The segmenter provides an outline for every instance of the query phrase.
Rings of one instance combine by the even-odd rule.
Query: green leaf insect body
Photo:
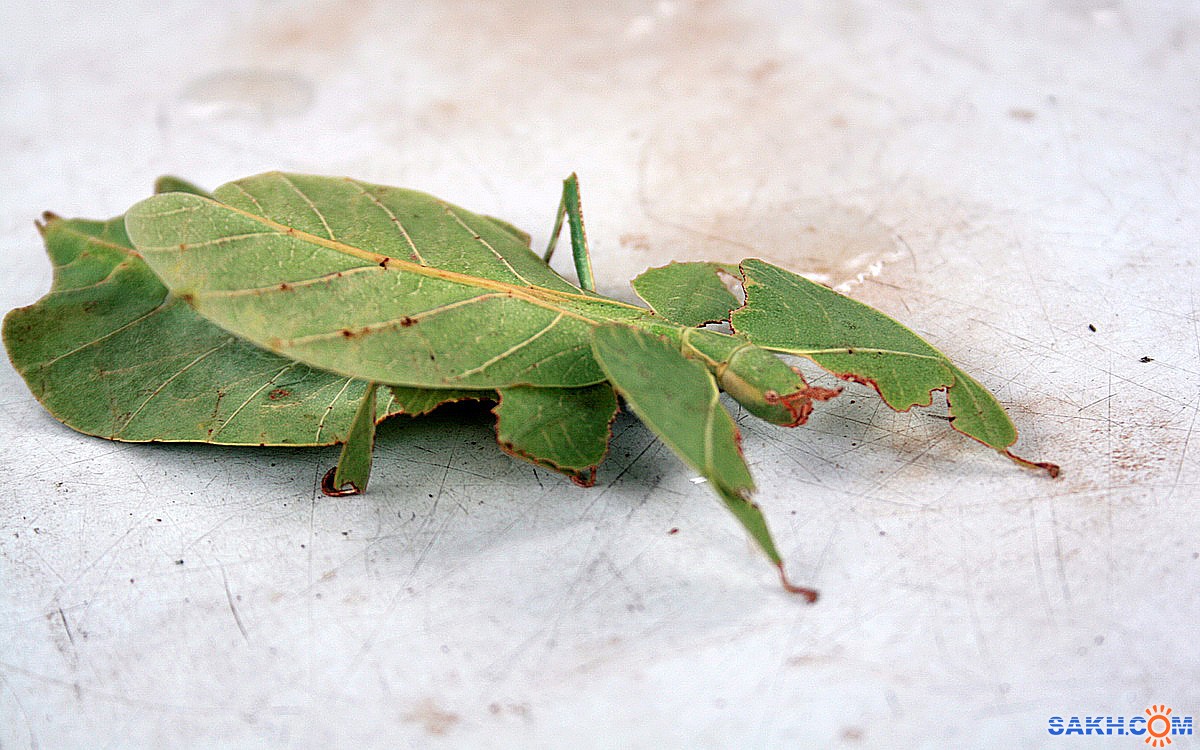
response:
[[[1028,462],[1009,451],[1017,432],[992,394],[916,335],[880,312],[756,258],[739,264],[675,263],[643,273],[632,283],[646,308],[596,294],[575,175],[566,180],[550,245],[541,257],[530,249],[528,235],[500,220],[468,211],[423,193],[337,178],[270,173],[228,183],[210,194],[178,178],[160,178],[154,195],[107,223],[46,216],[39,226],[55,270],[53,288],[41,301],[7,314],[2,332],[12,363],[53,416],[80,432],[123,441],[190,441],[237,445],[344,445],[338,462],[321,484],[329,496],[366,491],[376,424],[394,414],[418,415],[457,400],[493,401],[501,449],[590,486],[606,453],[619,396],[637,416],[708,483],[778,569],[784,587],[815,602],[816,591],[790,584],[762,513],[750,498],[755,486],[741,452],[737,426],[718,399],[722,390],[757,417],[782,426],[804,425],[816,402],[834,398],[840,391],[813,386],[774,353],[802,356],[845,379],[868,383],[897,411],[930,403],[932,390],[946,389],[952,427],[1021,464],[1057,473],[1057,466]],[[565,217],[580,284],[570,283],[548,266]],[[725,284],[737,278],[745,291],[744,303]],[[730,334],[706,326],[728,322]]]

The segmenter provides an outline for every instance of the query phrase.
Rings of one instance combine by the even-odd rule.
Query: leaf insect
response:
[[[945,389],[952,427],[1022,465],[1058,474],[1054,464],[1030,462],[1010,452],[1017,430],[991,393],[916,334],[882,313],[760,259],[723,263],[675,263],[648,270],[632,282],[645,308],[596,293],[576,176],[566,178],[549,245],[541,256],[531,251],[528,235],[503,221],[468,211],[424,193],[345,179],[273,172],[231,182],[210,193],[175,177],[160,178],[155,194],[111,221],[66,220],[47,213],[39,225],[55,270],[51,292],[34,304],[8,313],[2,332],[11,359],[39,401],[57,418],[78,431],[122,441],[174,441],[240,445],[343,445],[339,459],[321,484],[327,495],[354,494],[368,488],[376,423],[395,414],[420,415],[448,402],[494,400],[499,446],[509,453],[591,486],[607,448],[619,397],[685,463],[700,474],[775,566],[785,589],[815,602],[817,591],[791,583],[758,505],[735,423],[718,398],[722,391],[759,419],[791,428],[805,423],[815,404],[841,392],[814,386],[776,354],[805,357],[841,378],[868,384],[896,411],[930,403],[933,390]],[[579,284],[572,284],[549,266],[565,220]],[[746,297],[742,302],[724,284],[729,275],[740,281]],[[708,326],[726,322],[729,334]]]

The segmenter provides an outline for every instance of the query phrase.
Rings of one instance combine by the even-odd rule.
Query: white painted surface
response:
[[[938,409],[896,416],[861,389],[821,409],[808,427],[791,432],[740,419],[763,503],[794,576],[824,591],[814,608],[787,597],[716,501],[635,421],[622,418],[598,486],[588,491],[501,455],[484,416],[450,415],[385,427],[369,496],[330,501],[314,489],[337,452],[122,445],[76,435],[45,414],[7,363],[0,367],[4,477],[0,481],[0,747],[1060,747],[1045,731],[1049,715],[1139,713],[1152,702],[1200,715],[1200,431],[1200,212],[1200,18],[1193,4],[1065,0],[1031,4],[819,2],[792,11],[773,4],[421,4],[6,4],[0,8],[0,243],[3,308],[31,303],[49,287],[50,272],[31,222],[42,210],[99,218],[124,211],[165,171],[209,185],[270,168],[348,175],[419,188],[514,222],[545,241],[562,176],[579,171],[601,290],[629,297],[626,281],[645,267],[675,259],[766,257],[837,283],[878,270],[851,292],[908,322],[998,393],[1022,430],[1021,453],[1063,464],[1058,482],[1018,470],[947,429]],[[1140,738],[1074,739],[1072,746],[1142,747]]]

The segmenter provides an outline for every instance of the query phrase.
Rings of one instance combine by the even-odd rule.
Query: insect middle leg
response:
[[[561,231],[564,215],[568,220],[574,262],[580,287],[587,291],[595,291],[595,284],[583,221],[580,195],[577,176],[574,172],[564,180],[562,196],[548,246],[543,258],[548,264],[552,257]]]

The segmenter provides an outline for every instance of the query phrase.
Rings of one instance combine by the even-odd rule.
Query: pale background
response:
[[[823,590],[816,607],[787,596],[718,501],[633,419],[621,418],[597,487],[586,490],[499,453],[486,414],[465,412],[383,428],[370,494],[333,501],[314,489],[337,451],[121,445],[75,434],[44,413],[6,361],[0,368],[0,747],[1142,747],[1141,738],[1067,740],[1046,735],[1049,715],[1136,715],[1153,702],[1200,716],[1200,430],[1200,11],[1194,3],[1049,0],[1045,2],[575,3],[16,3],[0,7],[0,308],[29,304],[49,288],[50,270],[31,220],[48,208],[67,216],[109,217],[144,197],[156,175],[171,171],[207,186],[272,168],[345,175],[417,188],[516,223],[545,243],[562,176],[579,171],[600,290],[629,299],[628,278],[671,259],[767,258],[843,287],[910,324],[996,392],[1022,430],[1019,452],[1064,465],[1057,482],[1019,469],[946,428],[943,405],[897,416],[859,387],[792,432],[739,417],[762,502],[795,578]]]

